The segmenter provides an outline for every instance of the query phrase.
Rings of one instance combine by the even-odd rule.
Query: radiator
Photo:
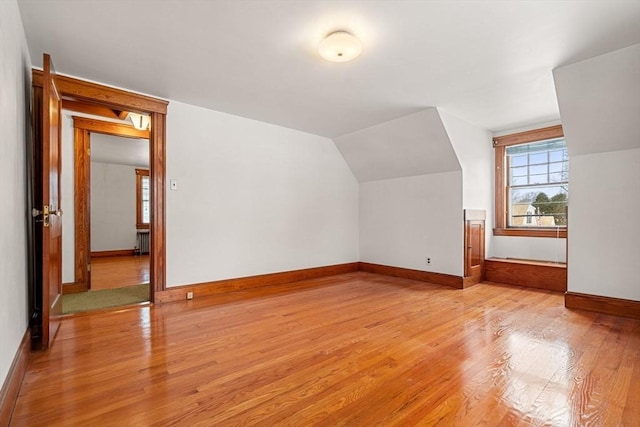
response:
[[[147,230],[137,231],[136,246],[136,254],[149,254],[150,244],[149,231]]]

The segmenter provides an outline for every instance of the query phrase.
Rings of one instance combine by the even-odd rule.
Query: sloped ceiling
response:
[[[436,108],[429,109],[335,138],[334,142],[347,162],[359,183],[363,182],[460,170],[460,165]]]
[[[640,148],[640,43],[632,46],[562,67],[553,71],[563,127],[570,156],[601,152]]]

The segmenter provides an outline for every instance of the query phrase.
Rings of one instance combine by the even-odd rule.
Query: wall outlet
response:
[[[186,293],[186,299],[188,300],[192,300],[194,295],[192,291],[190,291]]]
[[[428,257],[426,259],[426,265],[431,265],[431,259],[432,258]]]

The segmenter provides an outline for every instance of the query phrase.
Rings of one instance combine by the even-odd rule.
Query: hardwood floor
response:
[[[91,290],[111,289],[137,285],[149,282],[149,255],[142,255],[138,256],[124,256],[102,257],[95,257],[91,259]]]
[[[562,294],[485,283],[463,290],[360,272],[262,289],[175,303],[65,319],[50,351],[32,356],[10,425],[19,426],[128,425],[132,426],[337,425],[369,426],[458,425],[637,426],[640,419],[640,320],[564,309]]]

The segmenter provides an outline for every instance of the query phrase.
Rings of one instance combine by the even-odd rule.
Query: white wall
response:
[[[462,198],[463,209],[477,209],[486,211],[485,232],[485,258],[493,257],[493,244],[494,198],[494,182],[493,173],[494,151],[492,147],[492,134],[489,130],[476,126],[448,113],[442,109],[438,109],[441,118],[462,169]]]
[[[360,184],[360,261],[447,274],[463,276],[463,242],[462,173],[457,171],[368,182]],[[431,257],[431,265],[426,265],[426,257]]]
[[[640,264],[640,149],[633,149],[575,156],[571,157],[571,204],[569,212],[569,219],[571,227],[569,231],[569,250],[568,291],[614,297],[640,301],[640,282],[638,271]]]
[[[26,146],[30,133],[29,111],[31,94],[31,63],[18,6],[16,0],[1,0],[0,5],[0,161],[0,199],[2,203],[3,219],[0,223],[0,387],[4,384],[7,374],[28,324],[28,318],[26,248],[26,217],[27,219],[25,166],[26,156]]]
[[[512,236],[493,236],[493,256],[499,258],[515,258],[563,263],[566,262],[566,238],[560,238],[521,237]],[[573,191],[572,185],[569,192]],[[573,176],[569,179],[573,180]]]
[[[568,290],[573,292],[621,298],[640,301],[640,279],[637,273],[640,257],[640,154],[640,44],[632,46],[562,67],[553,71],[570,157],[570,173]]]
[[[333,142],[329,139],[269,124],[172,101],[169,105],[167,120],[167,179],[178,179],[178,191],[167,191],[167,283],[171,286],[358,261],[358,184]]]
[[[132,249],[136,246],[136,175],[134,166],[97,162],[91,161],[91,168],[90,210],[91,232],[91,251],[102,251]]]

